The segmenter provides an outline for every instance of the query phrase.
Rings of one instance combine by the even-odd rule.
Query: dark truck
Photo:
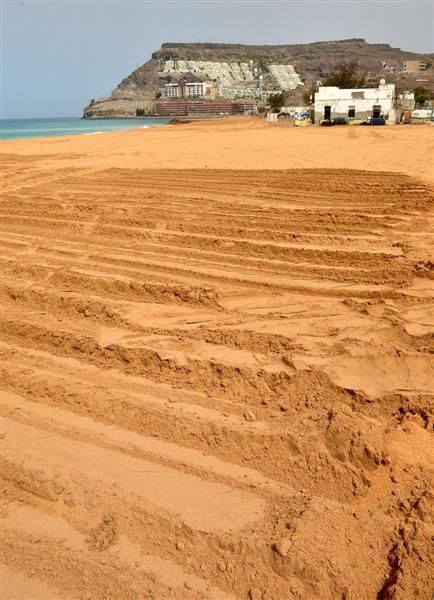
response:
[[[321,126],[329,126],[342,125],[346,125],[347,123],[346,119],[342,117],[338,117],[336,118],[330,119],[326,119],[321,121]]]
[[[386,121],[384,117],[380,116],[381,117],[370,117],[361,123],[359,124],[364,126],[371,125],[376,126],[385,125]]]

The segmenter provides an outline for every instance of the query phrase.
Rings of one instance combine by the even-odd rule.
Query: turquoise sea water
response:
[[[109,119],[87,120],[76,118],[52,118],[50,119],[4,119],[0,120],[0,139],[4,140],[28,138],[61,136],[79,134],[96,134],[113,131],[119,131],[131,129],[137,129],[158,126],[168,123],[171,119],[157,118],[125,119]]]

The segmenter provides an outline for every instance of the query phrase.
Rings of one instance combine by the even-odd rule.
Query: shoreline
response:
[[[136,120],[159,119],[166,119],[170,117],[159,115],[153,116],[128,116],[106,117],[76,117],[83,121],[92,121],[105,120],[109,121],[114,120],[114,121],[129,120]]]
[[[111,129],[99,131],[79,131],[56,135],[50,134],[46,135],[24,136],[2,138],[0,129],[0,143],[7,142],[38,140],[51,140],[57,138],[66,138],[84,135],[107,134],[113,134],[157,127],[164,125],[175,124],[186,124],[195,122],[220,120],[229,119],[240,119],[240,116],[228,115],[209,115],[173,116],[171,117],[159,115],[156,116],[134,117],[93,117],[89,118],[81,117],[26,118],[20,119],[2,119],[0,122],[38,122],[71,121],[95,123],[108,121],[115,122],[132,121],[136,122],[157,121],[167,121],[164,123],[146,126],[139,126],[141,125],[127,127],[124,129]]]
[[[121,117],[123,116],[115,117],[80,117],[80,119],[85,121],[104,120],[133,120],[160,119],[177,119],[206,120],[217,119],[242,118],[238,115],[224,115],[202,114],[200,115],[184,115],[180,116],[176,115],[170,115],[166,116],[160,115],[141,117],[131,116],[133,117]]]
[[[57,138],[66,138],[87,135],[118,133],[164,126],[171,121],[166,117],[148,117],[101,119],[85,119],[78,117],[58,117],[54,118],[3,119],[0,128],[0,142],[40,140],[51,140]]]

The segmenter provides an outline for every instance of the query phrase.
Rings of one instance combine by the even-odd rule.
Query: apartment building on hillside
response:
[[[205,82],[198,82],[188,83],[182,80],[178,82],[165,84],[164,89],[164,97],[169,98],[190,98],[195,97],[200,98],[205,97],[210,94],[211,85]]]
[[[427,63],[423,60],[410,60],[408,61],[404,61],[403,66],[403,72],[410,73],[417,73],[421,72],[426,71],[427,67]]]

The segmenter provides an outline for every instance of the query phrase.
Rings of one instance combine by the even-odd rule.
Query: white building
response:
[[[320,86],[315,94],[315,121],[319,122],[324,119],[344,118],[348,121],[355,120],[364,120],[370,117],[377,117],[382,116],[387,119],[389,117],[389,113],[393,113],[393,120],[396,121],[396,117],[394,109],[396,107],[395,88],[395,84],[385,84],[383,79],[378,88],[345,89],[341,89],[337,87]]]
[[[180,95],[180,87],[178,83],[170,83],[165,85],[164,89],[164,93],[165,97],[169,97],[170,98],[175,97],[179,97]]]
[[[204,82],[197,82],[193,83],[187,83],[185,86],[185,97],[204,97],[207,95],[207,91],[210,86]]]
[[[187,82],[177,82],[175,83],[171,83],[165,84],[164,89],[164,96],[169,98],[178,97],[205,97],[209,92],[210,84],[203,82],[185,83]]]
[[[241,87],[243,86],[233,87],[225,87],[220,83],[218,89],[218,93],[222,98],[231,99],[238,99],[249,98],[254,99],[260,96],[260,91],[255,84],[249,86]]]
[[[269,71],[276,81],[278,85],[281,90],[290,90],[294,89],[298,86],[304,84],[292,65],[275,64],[271,64],[267,66]]]

